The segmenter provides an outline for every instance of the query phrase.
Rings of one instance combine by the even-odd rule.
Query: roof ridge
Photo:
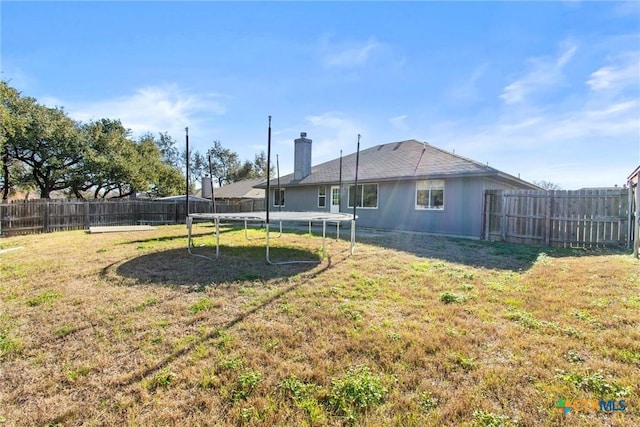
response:
[[[499,170],[488,165],[488,161],[486,164],[470,158],[465,156],[463,156],[454,152],[443,149],[434,145],[428,144],[428,145],[434,149],[444,153],[461,159],[472,163],[482,167],[490,169],[492,171],[500,172]]]

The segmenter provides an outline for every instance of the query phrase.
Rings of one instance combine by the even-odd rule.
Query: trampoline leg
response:
[[[202,258],[210,260],[216,260],[210,257],[192,252],[193,245],[192,230],[193,218],[187,216],[186,221],[188,232],[188,253],[195,257]],[[219,250],[219,224],[218,219],[215,219],[216,229],[216,258],[218,258]]]
[[[351,255],[353,255],[355,247],[355,220],[352,220],[351,223],[351,236],[350,251]]]
[[[340,222],[336,222],[336,240],[339,240],[340,236]]]
[[[219,227],[219,220],[217,217],[215,220],[216,238],[216,258],[220,257],[219,256],[219,240],[220,236]]]
[[[187,215],[186,222],[188,233],[188,251],[191,255],[192,241],[192,223],[193,219]]]
[[[265,224],[266,236],[266,260],[268,264],[274,264],[270,261],[269,252],[269,223],[267,223]]]
[[[326,233],[326,220],[323,220],[322,235],[322,255],[321,262],[325,259],[326,253],[325,247]]]
[[[266,257],[266,262],[271,265],[278,265],[301,264],[320,264],[324,260],[325,256],[325,222],[323,219],[323,238],[322,259],[318,261],[316,260],[298,260],[282,261],[274,262],[270,260],[270,245],[269,247],[270,240],[270,236],[269,225],[268,222],[265,226],[266,232],[266,243],[265,247]]]

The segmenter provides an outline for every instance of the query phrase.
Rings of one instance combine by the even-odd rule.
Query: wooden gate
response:
[[[483,234],[486,240],[550,246],[575,246],[586,247],[627,245],[629,237],[629,190],[624,188],[568,191],[498,190],[486,190],[485,195]]]

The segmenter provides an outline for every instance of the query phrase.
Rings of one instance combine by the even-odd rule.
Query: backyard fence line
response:
[[[485,240],[549,246],[586,247],[628,246],[632,235],[630,228],[632,221],[629,202],[629,188],[616,188],[614,189],[590,189],[571,191],[499,190],[485,190],[485,197],[483,235]]]
[[[40,200],[21,201],[9,203],[0,203],[0,236],[7,236],[68,230],[88,229],[93,226],[128,225],[148,224],[155,225],[185,223],[185,201],[171,201],[127,199],[89,200],[67,199],[38,199]],[[232,203],[215,202],[215,212],[246,212],[264,210],[264,201],[259,199]],[[189,200],[189,213],[212,213],[214,208],[210,201],[199,201]]]

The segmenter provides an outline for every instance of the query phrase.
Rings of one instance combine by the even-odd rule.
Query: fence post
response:
[[[506,230],[508,221],[507,220],[507,202],[508,198],[504,191],[501,196],[502,200],[501,213],[501,222],[500,220],[501,228],[501,241],[506,242],[507,232]]]
[[[89,202],[86,200],[84,200],[83,203],[84,212],[85,222],[85,229],[89,229],[90,227],[90,215]]]
[[[137,199],[133,199],[132,214],[133,212],[133,220],[132,225],[137,225],[139,220],[138,203]]]
[[[43,231],[45,232],[49,232],[49,217],[50,211],[49,200],[45,201],[44,211],[43,226]]]
[[[634,256],[636,259],[639,258],[640,241],[640,235],[639,237],[640,229],[640,169],[636,176],[635,197],[636,195],[635,206],[634,231]]]
[[[634,236],[634,221],[633,221],[635,217],[634,212],[634,194],[633,181],[630,176],[628,183],[628,187],[627,204],[628,202],[627,211],[627,249],[631,249]]]
[[[552,204],[554,199],[553,196],[553,191],[547,191],[547,196],[545,199],[546,206],[545,207],[545,233],[544,242],[545,246],[551,246],[550,235],[551,237],[551,226]]]
[[[486,189],[485,191],[485,200],[484,207],[485,211],[484,220],[484,240],[487,241],[489,240],[490,232],[490,221],[491,213],[490,215],[491,209],[491,193],[490,195]]]

